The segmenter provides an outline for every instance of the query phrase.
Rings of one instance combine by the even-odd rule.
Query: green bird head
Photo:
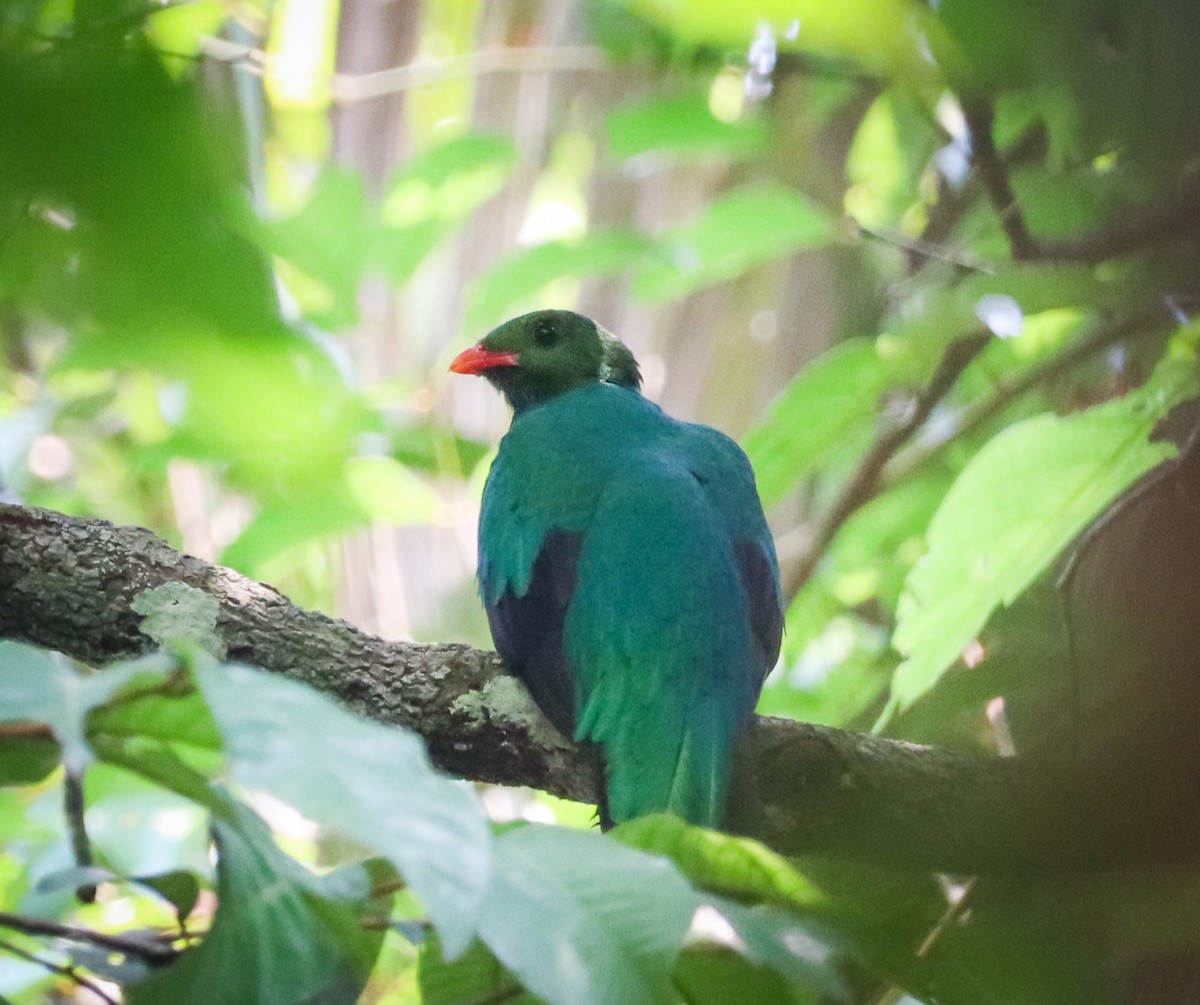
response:
[[[571,390],[591,383],[607,382],[637,390],[641,380],[638,364],[630,351],[616,337],[587,317],[566,310],[544,310],[522,315],[494,329],[477,344],[459,354],[449,368],[454,372],[484,376],[503,393],[515,411],[536,405]]]

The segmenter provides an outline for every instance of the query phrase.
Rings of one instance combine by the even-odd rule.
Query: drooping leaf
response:
[[[822,895],[789,862],[756,841],[688,825],[675,816],[659,814],[623,822],[611,834],[614,839],[631,847],[670,858],[690,882],[703,889],[738,897],[810,909],[819,904]]]
[[[833,237],[833,224],[828,214],[799,193],[780,186],[756,186],[735,190],[713,201],[698,220],[665,235],[634,279],[634,294],[649,301],[668,301],[735,277],[754,266],[783,257],[798,250],[828,243]]]
[[[778,502],[804,478],[812,474],[822,460],[870,437],[879,405],[879,398],[888,385],[889,371],[872,340],[858,339],[837,346],[806,367],[772,403],[766,416],[744,436],[744,445],[755,472],[759,491],[766,506]]]
[[[242,785],[272,792],[312,819],[319,821],[376,850],[395,865],[428,909],[451,955],[466,949],[490,868],[489,835],[476,799],[468,789],[431,769],[421,740],[409,732],[359,719],[316,691],[293,681],[237,665],[200,661],[195,676],[223,736],[231,773]]]
[[[893,643],[906,658],[893,676],[892,703],[902,710],[928,690],[963,651],[998,604],[1010,604],[1113,499],[1143,473],[1175,453],[1173,445],[1147,440],[1155,424],[1173,405],[1196,392],[1197,380],[1192,363],[1166,362],[1143,388],[1113,402],[1070,416],[1041,415],[1010,426],[988,443],[973,459],[951,487],[929,526],[927,552],[907,577]]]
[[[669,972],[700,899],[668,861],[625,848],[598,835],[530,825],[507,833],[497,839],[494,880],[480,915],[480,935],[496,955],[532,991],[552,1005],[588,1002],[598,1005],[674,1001]]]
[[[187,1005],[217,1002],[243,1002],[258,1005],[298,1005],[320,995],[331,1001],[354,1001],[364,985],[382,940],[382,933],[366,930],[361,923],[369,885],[364,881],[356,897],[347,897],[346,884],[336,877],[315,878],[276,848],[267,827],[244,807],[236,811],[237,826],[218,822],[214,829],[218,848],[217,891],[219,906],[213,926],[200,944],[175,963],[128,989],[131,1005]]]

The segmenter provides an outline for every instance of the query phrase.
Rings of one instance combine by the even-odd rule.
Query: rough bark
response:
[[[153,649],[137,600],[145,591],[179,581],[217,601],[216,631],[229,657],[308,683],[365,716],[415,730],[426,739],[432,759],[446,771],[469,779],[537,788],[588,802],[594,793],[585,757],[547,724],[494,655],[455,644],[421,645],[377,639],[342,621],[301,609],[270,587],[179,552],[147,530],[0,504],[0,637],[49,647],[96,666]],[[786,854],[825,853],[907,867],[959,872],[1017,871],[1173,861],[1194,854],[1200,814],[1171,803],[1173,826],[1147,833],[1155,814],[1123,812],[1130,792],[1144,793],[1148,780],[1058,763],[980,757],[795,722],[760,718],[754,730],[733,824]]]

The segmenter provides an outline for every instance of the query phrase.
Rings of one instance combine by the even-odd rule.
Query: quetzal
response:
[[[564,310],[529,313],[503,324],[453,360],[453,372],[483,375],[504,394],[515,411],[484,488],[479,529],[479,585],[497,650],[562,734],[596,745],[601,825],[666,810],[696,824],[720,826],[725,810],[735,743],[749,723],[763,681],[779,654],[783,617],[777,560],[748,460],[734,441],[714,429],[673,419],[641,395],[638,363],[621,341],[591,320]]]

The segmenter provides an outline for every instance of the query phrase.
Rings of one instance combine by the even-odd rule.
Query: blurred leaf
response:
[[[187,56],[193,56],[198,53],[205,38],[217,34],[227,15],[224,5],[218,0],[193,0],[189,3],[175,5],[153,12],[146,18],[145,27],[147,36],[155,47],[165,54]]]
[[[196,876],[191,872],[183,870],[176,870],[156,875],[136,877],[134,881],[153,890],[170,903],[175,909],[178,923],[182,926],[196,905],[199,898],[200,888]]]
[[[538,826],[528,826],[507,832],[497,840],[494,878],[480,916],[480,935],[497,956],[531,991],[552,1005],[614,1005],[675,1000],[669,975],[699,898],[668,861],[625,848],[598,835]]]
[[[441,944],[435,935],[426,941],[421,951],[418,977],[421,994],[421,1005],[461,1005],[489,1001],[515,1002],[519,1005],[536,1005],[538,999],[523,991],[519,983],[479,941],[473,941],[465,953],[451,963],[443,957]]]
[[[365,273],[371,236],[365,194],[360,173],[327,166],[314,186],[307,202],[299,211],[284,219],[264,220],[259,225],[266,246],[327,287],[334,297],[334,306],[330,321],[343,325],[352,323],[357,315],[357,288]]]
[[[742,954],[754,962],[770,968],[794,985],[820,992],[823,1001],[851,1001],[846,985],[837,969],[833,950],[828,943],[821,924],[811,917],[804,919],[770,904],[761,904],[752,907],[723,898],[714,904],[720,915],[731,927],[744,946]]]
[[[473,283],[470,291],[467,324],[471,330],[488,328],[502,321],[519,304],[531,297],[550,282],[560,278],[605,275],[637,268],[651,245],[647,240],[629,231],[611,229],[592,231],[577,241],[554,241],[517,252],[502,261]]]
[[[640,298],[652,301],[670,300],[732,278],[755,266],[803,249],[828,243],[835,237],[830,215],[793,189],[765,185],[734,190],[711,202],[699,221],[666,234],[634,278],[634,292]]]
[[[607,115],[604,126],[612,153],[616,158],[625,159],[650,151],[662,151],[678,155],[717,153],[735,157],[755,155],[764,151],[769,142],[766,119],[756,116],[747,116],[730,123],[719,120],[713,116],[706,97],[701,94],[663,98],[655,98],[615,109]]]
[[[155,875],[183,869],[193,869],[209,874],[208,814],[186,794],[177,793],[109,761],[101,755],[101,761],[89,769],[85,781],[88,835],[99,859],[123,876]]]
[[[906,0],[850,0],[832,5],[821,0],[761,0],[747,4],[730,4],[715,0],[691,0],[687,4],[668,0],[625,0],[632,9],[694,45],[745,48],[758,31],[772,31],[781,49],[850,59],[860,62],[867,70],[893,76],[912,83],[936,79],[937,71],[925,51],[930,37],[941,39],[941,27],[924,5]],[[789,35],[794,24],[799,29]]]
[[[794,1005],[798,1002],[815,1003],[816,999],[808,995],[800,999],[779,974],[765,967],[755,965],[731,950],[705,945],[687,950],[681,956],[673,977],[689,1005]]]
[[[930,114],[913,96],[886,89],[877,97],[859,123],[846,158],[846,171],[851,184],[844,198],[847,211],[860,223],[867,227],[898,226],[907,230],[902,214],[920,200],[919,178],[926,169],[934,150],[936,139]],[[968,154],[964,153],[962,167],[966,171]]]
[[[61,750],[58,744],[52,737],[9,737],[0,741],[0,787],[34,784],[46,778],[59,765],[61,758]]]
[[[745,435],[744,446],[754,468],[759,491],[765,505],[769,506],[779,501],[830,456],[851,450],[856,442],[866,442],[874,429],[880,397],[888,387],[890,374],[872,339],[856,339],[837,346],[810,364],[773,401],[765,418]]]
[[[103,672],[85,675],[77,672],[62,655],[14,642],[0,641],[0,721],[16,722],[23,721],[48,723],[61,745],[63,761],[70,770],[80,771],[92,760],[92,753],[85,737],[88,713],[94,708],[104,703],[123,686],[138,677],[154,677],[163,675],[171,668],[172,660],[158,656],[116,664]]]
[[[427,152],[391,177],[382,210],[382,226],[373,237],[373,259],[393,282],[398,283],[410,277],[427,255],[481,206],[505,185],[517,161],[517,151],[510,139],[498,135],[471,134],[450,141]]]
[[[1195,367],[1188,363],[1166,362],[1145,386],[1123,398],[1065,418],[1045,414],[1007,427],[977,454],[950,489],[929,526],[927,554],[909,573],[897,613],[898,624],[892,644],[907,658],[895,671],[891,703],[902,710],[926,692],[959,656],[998,604],[1010,604],[1088,523],[1136,478],[1175,453],[1173,445],[1147,442],[1155,423],[1175,404],[1197,391]]]
[[[265,826],[245,808],[237,810],[237,827],[218,822],[214,828],[218,849],[217,888],[219,906],[213,926],[198,948],[188,951],[182,959],[129,989],[130,1005],[187,1005],[217,1002],[243,1002],[258,1005],[297,1005],[323,993],[331,1001],[356,1001],[382,942],[382,933],[366,931],[361,924],[363,903],[338,899],[328,883],[308,874],[277,848]]]
[[[432,149],[392,176],[383,209],[383,221],[387,226],[402,228],[429,219],[453,224],[464,219],[503,187],[517,160],[517,149],[511,140],[504,136],[478,133],[460,137]]]
[[[347,532],[375,521],[401,526],[426,523],[432,520],[438,501],[437,496],[427,483],[389,457],[358,457],[347,460],[340,480],[329,484],[309,486],[285,499],[263,506],[221,556],[221,562],[253,576],[265,562],[290,548],[315,538]]]
[[[396,526],[428,523],[432,521],[438,502],[437,496],[427,483],[396,461],[388,457],[359,457],[348,460],[346,468],[346,479],[351,497],[357,502],[368,519],[384,521]]]
[[[789,862],[756,841],[687,825],[675,816],[660,814],[623,822],[610,835],[625,845],[670,858],[690,882],[701,888],[740,898],[766,901],[800,908],[811,908],[822,900],[820,892],[795,870]]]
[[[235,465],[233,474],[259,487],[302,486],[326,479],[341,468],[365,417],[362,404],[339,373],[334,359],[312,340],[297,331],[277,323],[249,336],[239,337],[224,331],[161,329],[154,340],[132,340],[120,331],[97,332],[75,341],[57,364],[56,371],[147,368],[174,382],[159,404],[176,433],[169,446],[178,454]]]
[[[451,954],[463,951],[470,940],[490,867],[489,836],[479,807],[471,790],[436,773],[429,765],[423,744],[414,734],[357,718],[314,690],[294,681],[239,666],[204,662],[197,666],[197,680],[224,737],[231,774],[246,787],[267,789],[310,818],[334,828],[382,854],[397,867],[428,910]]]
[[[113,736],[138,736],[187,745],[212,751],[220,750],[221,738],[206,704],[199,692],[181,687],[178,694],[150,693],[97,709],[93,712],[90,724],[92,729]]]

